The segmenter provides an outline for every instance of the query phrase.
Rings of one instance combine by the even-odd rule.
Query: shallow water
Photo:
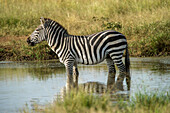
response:
[[[53,101],[56,96],[60,94],[61,89],[65,86],[66,80],[66,75],[64,66],[56,61],[29,62],[10,62],[2,61],[0,64],[0,112],[4,113],[8,113],[19,112],[24,106],[28,106],[28,108],[33,109],[33,104],[38,103],[39,105],[43,105]],[[162,58],[131,58],[131,73],[132,77],[131,84],[131,90],[127,91],[117,92],[118,93],[128,95],[131,97],[136,93],[140,91],[141,92],[151,93],[152,92],[166,92],[170,91],[170,57],[164,57]],[[88,66],[84,65],[78,65],[79,71],[79,84],[90,82],[98,82],[102,83],[106,85],[107,79],[107,68],[105,62],[98,65],[93,65]],[[126,84],[124,80],[124,89],[126,89]]]

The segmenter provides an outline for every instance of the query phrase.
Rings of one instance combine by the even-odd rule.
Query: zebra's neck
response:
[[[48,44],[52,49],[52,50],[56,52],[57,49],[61,46],[61,42],[64,38],[65,37],[69,36],[68,32],[67,31],[63,26],[58,23],[54,21],[49,19],[47,22],[48,22],[46,28],[46,39],[48,43]]]

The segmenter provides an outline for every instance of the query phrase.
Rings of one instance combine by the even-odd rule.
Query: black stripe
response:
[[[128,43],[126,42],[121,42],[113,45],[109,45],[107,48],[108,49],[112,48],[119,47],[123,45],[126,45]],[[124,49],[125,49],[125,48],[124,47]]]
[[[119,58],[115,58],[112,60],[119,60],[123,58],[121,57],[117,57]],[[118,62],[114,62],[117,63],[122,61],[116,61]]]
[[[118,53],[116,54],[112,54],[111,57],[115,56],[119,56],[124,54],[122,53]]]
[[[61,49],[57,52],[59,53],[62,49],[63,46],[65,42],[64,43],[65,38],[68,38],[66,37],[65,37],[61,36],[63,37],[58,37],[60,40],[57,45],[55,49],[55,52],[57,48],[58,49],[61,44]]]
[[[88,39],[87,38],[86,36],[87,44],[87,46],[89,50],[90,60],[91,58],[92,64],[93,62],[92,53],[90,43]]]
[[[97,53],[96,49],[97,51],[97,46],[95,44],[94,49],[94,55],[97,62]]]
[[[83,62],[82,64],[84,64],[84,61],[82,51],[78,42],[78,40],[80,39],[76,38],[77,40],[74,41],[76,42],[78,49],[78,51],[80,51]]]

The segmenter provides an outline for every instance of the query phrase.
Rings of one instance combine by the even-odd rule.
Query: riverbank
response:
[[[0,0],[0,13],[0,20],[1,18],[0,27],[0,60],[15,60],[19,61],[28,60],[40,60],[53,59],[58,58],[49,48],[45,42],[35,47],[29,47],[26,43],[26,37],[31,34],[40,23],[39,18],[43,16],[44,17],[50,18],[58,22],[66,28],[70,34],[77,35],[87,35],[95,33],[101,31],[109,29],[115,30],[120,32],[126,36],[127,38],[130,52],[130,56],[146,57],[151,56],[170,56],[170,19],[170,4],[169,0],[131,0],[107,0],[103,1],[99,0],[94,1],[88,0],[84,1],[84,0],[56,0],[43,0],[40,2],[37,0],[14,0],[16,1],[6,0],[4,1]]]

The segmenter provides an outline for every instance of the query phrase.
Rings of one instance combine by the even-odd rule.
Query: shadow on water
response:
[[[30,62],[6,62],[2,61],[4,62],[0,62],[0,111],[5,112],[12,113],[17,112],[27,104],[29,109],[32,109],[32,105],[35,103],[42,105],[53,101],[56,96],[61,94],[61,89],[65,86],[66,82],[66,75],[64,65],[63,65],[57,61],[52,61]],[[131,84],[131,90],[127,92],[125,80],[124,83],[124,87],[125,91],[120,91],[112,93],[111,96],[112,101],[116,101],[120,96],[124,100],[128,100],[138,92],[163,92],[170,91],[170,57],[166,57],[164,58],[131,58],[131,77],[132,75]],[[83,88],[87,91],[91,91],[99,95],[106,91],[107,91],[107,84],[108,72],[107,67],[105,62],[97,65],[90,66],[82,65],[78,65],[79,71],[79,87]]]

